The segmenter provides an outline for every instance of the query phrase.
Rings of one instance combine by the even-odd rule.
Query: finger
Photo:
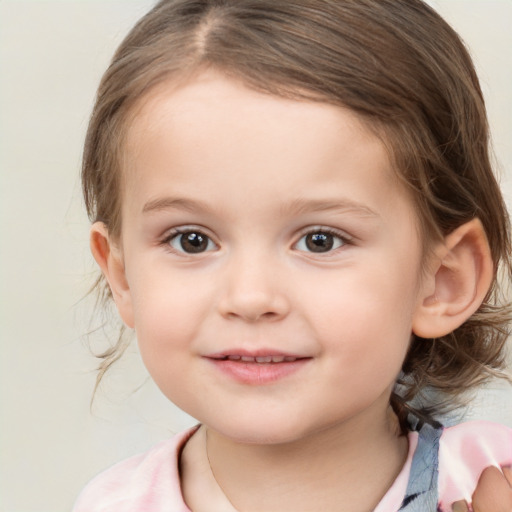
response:
[[[473,500],[472,504],[475,512],[512,512],[512,489],[503,473],[497,467],[487,467],[480,477],[476,490],[473,496]]]
[[[464,500],[452,503],[452,512],[469,512],[469,508],[468,503]]]
[[[504,467],[502,467],[502,469],[503,473],[509,484],[512,488],[512,467],[508,466]]]

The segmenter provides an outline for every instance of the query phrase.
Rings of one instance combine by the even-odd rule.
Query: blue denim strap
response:
[[[435,428],[425,423],[419,431],[418,444],[413,459],[411,469],[406,495],[399,512],[436,512],[438,509],[438,482],[439,442],[442,432],[442,427]]]

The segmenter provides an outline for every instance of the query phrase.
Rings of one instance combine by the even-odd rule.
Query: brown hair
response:
[[[100,85],[85,144],[82,175],[84,196],[90,220],[104,222],[112,236],[119,236],[122,219],[120,215],[123,141],[133,107],[151,88],[169,78],[184,79],[203,67],[213,67],[259,91],[292,98],[326,102],[351,108],[385,141],[399,177],[413,195],[425,240],[437,239],[477,216],[482,221],[491,249],[495,271],[493,284],[483,305],[465,324],[446,337],[430,340],[413,339],[392,404],[404,427],[408,410],[428,418],[439,404],[427,403],[415,409],[410,402],[429,386],[444,392],[452,404],[462,392],[475,386],[503,368],[504,348],[510,321],[510,307],[501,303],[500,285],[505,288],[512,275],[510,227],[506,208],[490,164],[488,127],[483,97],[471,59],[458,34],[431,8],[419,0],[161,0],[133,29],[118,49]],[[122,354],[125,343],[121,336],[117,344],[102,355],[99,377]],[[107,287],[103,297],[110,297]]]

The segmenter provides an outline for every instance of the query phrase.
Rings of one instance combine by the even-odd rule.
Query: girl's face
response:
[[[420,278],[422,253],[414,207],[395,177],[383,145],[350,111],[321,103],[293,101],[256,92],[211,71],[178,88],[166,83],[146,99],[134,120],[126,141],[121,242],[111,255],[118,258],[125,279],[118,279],[118,305],[125,321],[135,328],[143,359],[155,381],[168,398],[204,424],[238,441],[275,443],[296,440],[331,426],[380,425],[385,419],[390,393],[406,354],[416,313],[425,295]]]

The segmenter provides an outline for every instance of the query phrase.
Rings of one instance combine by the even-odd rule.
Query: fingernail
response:
[[[452,506],[452,512],[469,512],[469,507],[466,501],[462,500],[463,501],[458,501],[453,503]]]

